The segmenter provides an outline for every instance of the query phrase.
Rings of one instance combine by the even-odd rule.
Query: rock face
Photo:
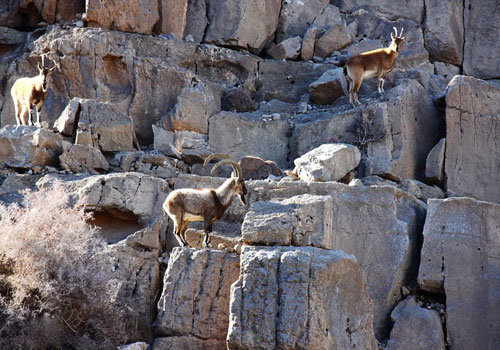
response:
[[[123,2],[114,0],[109,1],[91,0],[86,1],[86,8],[87,22],[89,26],[97,26],[107,29],[146,34],[151,34],[155,25],[160,20],[160,15],[158,11],[158,0],[135,0]]]
[[[301,52],[301,48],[302,38],[298,36],[287,39],[272,47],[268,50],[268,54],[275,59],[281,60],[284,59],[293,60],[298,58]]]
[[[315,44],[314,55],[319,57],[324,58],[328,56],[334,51],[339,50],[343,48],[352,42],[352,38],[346,26],[345,22],[341,22],[333,26],[320,37]]]
[[[388,0],[377,0],[373,1],[359,0],[350,1],[346,0],[335,0],[331,2],[342,10],[350,13],[360,9],[368,10],[381,15],[390,19],[404,18],[409,19],[417,23],[421,23],[422,21],[424,10],[424,1],[420,0],[409,3],[395,2]]]
[[[383,339],[389,323],[389,315],[393,308],[401,298],[401,287],[415,276],[420,237],[418,233],[423,224],[425,209],[422,202],[394,187],[385,186],[363,187],[350,187],[340,183],[296,182],[269,183],[258,181],[249,186],[249,204],[259,201],[270,201],[306,194],[312,195],[329,196],[333,199],[333,245],[329,249],[339,249],[355,256],[359,264],[363,269],[367,279],[368,292],[374,303],[374,326],[377,337]],[[306,228],[308,223],[317,222],[306,217],[304,224]],[[252,244],[267,244],[256,241]],[[273,218],[263,215],[263,219]],[[356,221],[352,218],[364,218]],[[267,225],[265,220],[261,225]],[[293,219],[287,218],[288,223]]]
[[[289,198],[282,201],[261,201],[253,203],[245,217],[242,227],[242,240],[247,244],[259,245],[302,246],[312,246],[320,248],[330,249],[334,247],[334,238],[332,233],[333,217],[333,203],[331,197],[325,196],[302,195]]]
[[[229,321],[229,305],[230,285],[238,279],[239,265],[239,258],[235,255],[220,251],[204,249],[200,250],[185,248],[174,248],[170,257],[167,270],[165,275],[163,292],[158,304],[157,330],[161,336],[171,336],[194,337],[208,341],[217,341],[224,345]]]
[[[0,167],[23,168],[29,169],[34,166],[44,167],[48,165],[53,166],[58,164],[58,156],[63,152],[61,135],[42,129],[31,126],[8,126],[0,130]]]
[[[258,54],[272,38],[276,30],[281,6],[281,0],[246,0],[235,2],[221,2],[217,0],[207,0],[207,15],[209,24],[207,28],[204,40],[209,43],[241,49],[245,49]]]
[[[463,9],[464,3],[461,1],[445,1],[433,0],[427,1],[425,3],[426,14],[425,23],[425,45],[432,59],[458,65],[462,65],[463,55],[464,28],[463,23]]]
[[[307,1],[294,0],[290,1],[283,1],[278,28],[276,35],[277,43],[295,36],[303,36],[310,24],[314,21],[316,17],[320,15],[328,4],[328,0],[317,0]]]
[[[314,248],[296,248],[292,247],[258,248],[243,247],[239,280],[231,287],[231,317],[227,339],[228,349],[273,349],[280,348],[323,349],[345,348],[376,349],[376,342],[373,335],[371,305],[367,294],[363,275],[354,258],[340,251],[330,251]]]
[[[446,325],[450,346],[454,349],[484,349],[495,348],[500,341],[500,317],[497,311],[500,307],[500,297],[497,292],[500,288],[498,273],[500,266],[498,255],[500,244],[499,230],[500,214],[500,205],[491,203],[477,201],[469,198],[452,198],[443,200],[429,200],[428,211],[423,233],[424,237],[418,281],[421,290],[446,294]]]
[[[440,118],[432,100],[421,85],[414,80],[406,80],[386,93],[383,102],[374,103],[360,108],[346,110],[336,110],[332,113],[322,114],[297,122],[290,140],[291,156],[295,158],[325,143],[335,143],[339,142],[352,144],[358,146],[362,153],[360,165],[360,177],[370,175],[384,175],[389,178],[400,179],[423,179],[427,154],[441,138],[442,119]]]
[[[436,144],[429,153],[426,160],[425,177],[426,181],[437,184],[441,184],[444,178],[444,166],[445,152],[446,140],[447,139],[443,138]]]
[[[497,21],[490,21],[491,15],[499,10],[499,4],[494,0],[483,0],[478,2],[470,0],[464,1],[464,55],[463,66],[464,74],[471,75],[481,79],[491,79],[500,77],[500,56],[497,54],[500,50],[500,44],[498,40],[498,34],[500,31],[500,23]],[[484,41],[490,43],[489,45],[483,45]]]
[[[215,152],[228,154],[233,159],[240,159],[248,155],[255,156],[276,162],[279,167],[286,168],[288,164],[288,137],[290,126],[286,120],[278,119],[267,121],[263,119],[261,114],[255,113],[241,113],[221,112],[210,118],[209,126],[209,142],[210,146]]]
[[[80,104],[79,124],[77,132],[83,129],[90,131],[90,135],[92,139],[92,146],[96,147],[105,152],[129,151],[134,150],[137,143],[133,124],[131,118],[121,113],[109,103],[99,103],[93,100],[81,99]]]
[[[500,97],[500,86],[470,77],[462,76],[456,76],[449,84],[446,99],[446,122],[447,126],[445,171],[447,179],[447,189],[451,195],[468,196],[487,201],[500,203],[500,155],[498,151],[500,147],[500,139],[492,136],[492,132],[500,129],[500,106],[497,102]]]
[[[168,179],[177,176],[178,172],[175,162],[172,158],[163,155],[156,152],[152,152],[148,153],[140,151],[134,152],[120,152],[116,154],[112,160],[110,160],[110,168],[115,172],[127,172],[134,171],[162,178]]]
[[[350,171],[357,167],[361,158],[361,154],[356,146],[345,144],[324,144],[305,154],[299,158],[294,160],[295,168],[295,172],[302,181],[337,181],[341,179]]]
[[[423,308],[418,305],[414,297],[410,297],[399,304],[391,314],[391,318],[394,323],[390,338],[386,346],[386,350],[425,350],[430,349],[441,350],[445,350],[445,343],[443,331],[439,315],[437,311]]]

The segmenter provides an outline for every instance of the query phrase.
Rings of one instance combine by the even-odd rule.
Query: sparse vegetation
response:
[[[62,185],[56,183],[51,189],[35,192],[25,192],[23,205],[0,206],[0,349],[39,349],[57,348],[74,349],[101,349],[113,348],[127,340],[123,325],[126,311],[115,308],[113,303],[111,283],[96,258],[96,253],[105,248],[105,243],[99,235],[98,230],[86,222],[88,214],[84,212],[82,203],[70,204],[70,197],[65,191]]]

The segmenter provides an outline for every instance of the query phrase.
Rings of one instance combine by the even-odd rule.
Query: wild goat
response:
[[[355,106],[354,102],[360,104],[357,93],[361,85],[364,78],[368,78],[378,76],[378,91],[381,95],[384,91],[383,87],[386,74],[393,70],[393,65],[401,49],[405,37],[402,37],[403,27],[398,37],[397,30],[394,26],[394,31],[391,35],[392,43],[387,47],[365,52],[353,57],[349,58],[344,67],[344,72],[349,82],[349,101],[352,106]]]
[[[17,125],[33,125],[31,112],[32,110],[36,111],[37,121],[37,126],[40,126],[40,111],[47,93],[47,80],[48,76],[58,65],[54,64],[52,68],[45,67],[45,54],[41,55],[42,61],[42,65],[38,64],[39,74],[34,77],[26,77],[16,80],[11,89],[11,94],[15,109],[15,114]],[[28,114],[28,122],[26,119],[26,111]]]
[[[173,232],[181,246],[187,246],[185,232],[189,221],[203,221],[205,234],[203,244],[204,247],[208,247],[210,242],[210,235],[213,223],[221,217],[232,203],[234,195],[238,195],[243,205],[246,205],[245,196],[247,192],[242,175],[242,170],[238,163],[228,159],[224,159],[215,164],[211,171],[212,176],[216,168],[223,164],[232,164],[234,171],[231,176],[220,186],[216,189],[210,188],[195,189],[185,188],[175,190],[169,194],[163,205],[163,211],[171,218],[174,223],[174,230]],[[212,158],[224,156],[219,154],[211,154],[205,161],[205,167]]]

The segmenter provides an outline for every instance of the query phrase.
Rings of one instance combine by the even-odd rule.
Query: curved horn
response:
[[[217,158],[229,159],[230,158],[229,155],[224,154],[220,153],[213,153],[206,158],[204,162],[204,167],[208,166],[207,165],[212,159]]]
[[[394,33],[396,37],[398,37],[397,28],[395,27],[393,27]]]
[[[41,54],[42,62],[42,68],[45,68],[45,62],[44,64],[45,60],[45,54]]]
[[[403,29],[405,28],[401,28],[401,30],[399,35],[400,39],[402,37]]]
[[[223,164],[230,164],[232,165],[237,177],[240,179],[242,179],[242,171],[240,165],[232,160],[228,159],[225,159],[215,164],[211,171],[211,175],[212,177],[216,168]]]

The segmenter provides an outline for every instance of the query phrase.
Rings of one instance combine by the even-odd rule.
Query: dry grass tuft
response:
[[[70,204],[70,197],[65,191],[62,185],[56,183],[51,189],[35,192],[25,192],[23,205],[0,206],[0,348],[19,349],[37,349],[60,348],[86,349],[113,348],[127,340],[123,325],[126,317],[126,311],[117,310],[114,306],[112,283],[104,272],[104,267],[94,258],[96,253],[104,248],[105,243],[99,235],[98,230],[87,223],[88,215],[84,212],[82,203]]]

